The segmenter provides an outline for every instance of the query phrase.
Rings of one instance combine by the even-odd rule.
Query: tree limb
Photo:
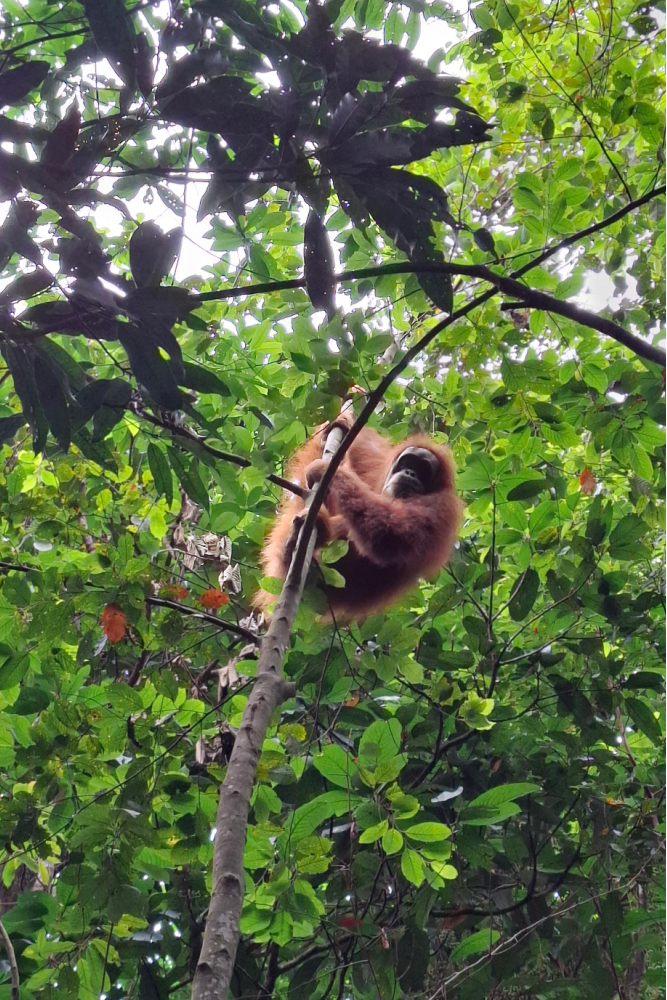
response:
[[[331,478],[329,467],[307,502],[307,514],[302,526],[289,569],[268,630],[262,641],[255,682],[245,707],[220,793],[216,823],[211,897],[201,951],[192,985],[192,1000],[225,1000],[231,980],[240,933],[239,926],[244,894],[243,859],[248,812],[258,763],[267,729],[274,711],[295,692],[295,686],[282,678],[282,663],[316,543],[315,524]],[[323,457],[342,460],[342,428],[334,427],[328,435]]]
[[[559,251],[598,231],[602,230],[653,199],[665,194],[666,186],[659,186],[601,221],[576,234],[558,242],[508,276],[500,275],[485,265],[461,265],[435,262],[416,264],[401,262],[344,272],[334,277],[337,284],[390,274],[415,273],[438,273],[473,277],[490,282],[500,291],[518,298],[529,308],[536,308],[562,315],[608,336],[627,347],[640,357],[664,367],[667,363],[665,351],[646,342],[611,320],[521,284],[516,280]],[[203,302],[305,287],[305,278],[230,288],[198,294],[197,299]],[[464,315],[490,299],[495,292],[487,292],[473,300],[451,317]]]
[[[205,439],[185,427],[172,426],[163,422],[148,412],[142,412],[141,417],[154,425],[159,427],[178,437],[188,440],[211,456],[238,466],[242,468],[252,467],[251,461],[240,456],[222,451],[206,443]],[[275,484],[303,498],[307,497],[308,491],[298,484],[276,474],[270,473],[265,477]]]
[[[260,640],[258,636],[243,627],[208,613],[202,612],[173,600],[151,596],[147,596],[144,601],[147,604],[169,608],[177,611],[183,614],[197,618],[224,630],[232,632],[240,636],[257,645],[259,644]]]

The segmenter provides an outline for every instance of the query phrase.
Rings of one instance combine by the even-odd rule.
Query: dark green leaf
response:
[[[41,357],[37,355],[34,362],[35,381],[40,404],[51,432],[63,451],[67,451],[71,440],[71,432],[70,419],[66,396],[52,367]]]
[[[21,427],[23,427],[27,422],[26,418],[22,412],[14,415],[0,418],[0,445],[11,439]]]
[[[144,386],[156,404],[167,410],[175,410],[181,407],[182,395],[169,362],[163,358],[155,344],[149,341],[144,331],[132,324],[119,324],[119,338],[126,351],[134,375],[140,385]]]
[[[304,271],[308,295],[314,308],[325,310],[330,319],[335,314],[335,291],[333,253],[326,228],[315,210],[311,209],[307,219],[304,231]]]
[[[132,386],[123,379],[113,379],[107,384],[101,405],[94,414],[91,440],[95,442],[103,439],[123,417],[132,395]]]
[[[652,689],[660,692],[664,690],[664,679],[662,675],[656,672],[641,670],[630,675],[621,685],[624,689]]]
[[[18,698],[11,708],[12,713],[20,716],[24,716],[36,714],[42,711],[50,705],[50,699],[48,693],[43,689],[31,687],[22,687]]]
[[[223,381],[213,372],[201,364],[193,364],[185,361],[183,364],[184,375],[180,384],[188,388],[198,392],[210,394],[216,394],[227,397],[231,395],[231,391]]]
[[[523,500],[528,500],[533,498],[548,488],[550,484],[547,480],[543,479],[535,480],[531,479],[517,485],[508,492],[507,497],[508,501]]]
[[[510,615],[514,621],[521,621],[526,618],[533,607],[539,591],[540,580],[537,571],[532,568],[528,568],[518,588],[513,594],[509,603],[509,611]]]
[[[198,469],[198,463],[196,459],[186,460],[178,450],[169,447],[167,454],[172,467],[183,489],[190,499],[204,509],[209,510],[209,495],[200,477]]]
[[[659,723],[650,707],[645,702],[633,697],[625,698],[625,706],[631,718],[640,731],[644,733],[656,746],[662,746],[664,742],[664,737]]]
[[[178,255],[180,249],[182,234],[181,229],[175,229],[168,233],[164,233],[157,224],[151,221],[145,221],[136,228],[129,242],[130,266],[137,287],[158,286],[160,282],[170,271]]]
[[[84,11],[99,51],[106,57],[128,87],[134,88],[136,80],[133,21],[121,0],[83,0]]]
[[[495,244],[493,236],[487,229],[481,227],[473,231],[473,237],[475,242],[479,249],[492,255],[496,256]]]
[[[165,495],[168,505],[171,505],[173,498],[173,487],[172,472],[163,450],[153,443],[149,443],[147,451],[147,456],[150,470],[153,477],[156,490],[159,496]]]
[[[42,83],[50,69],[50,63],[40,60],[33,60],[0,74],[0,106],[18,103],[32,91]]]

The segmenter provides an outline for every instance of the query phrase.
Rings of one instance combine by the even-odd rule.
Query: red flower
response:
[[[203,607],[211,609],[217,609],[229,603],[229,595],[215,588],[209,588],[200,596],[199,601]]]

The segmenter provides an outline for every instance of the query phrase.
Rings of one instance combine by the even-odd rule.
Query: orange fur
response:
[[[415,585],[420,578],[434,575],[449,559],[461,519],[462,503],[454,491],[455,468],[448,448],[435,443],[425,436],[412,436],[396,445],[375,431],[365,427],[354,441],[333,480],[320,516],[322,533],[328,538],[343,538],[349,542],[349,552],[333,566],[346,578],[345,588],[324,587],[333,616],[350,620],[359,619],[389,606]],[[434,491],[428,494],[399,499],[381,493],[385,478],[394,460],[409,446],[425,447],[437,457],[439,468]],[[261,563],[266,575],[284,580],[289,561],[286,555],[294,518],[304,507],[301,497],[290,496],[281,503],[275,523],[262,552]],[[304,487],[321,476],[324,464],[321,460],[323,427],[294,454],[288,468],[288,476]],[[265,609],[276,600],[275,596],[260,592],[255,599],[255,606]]]

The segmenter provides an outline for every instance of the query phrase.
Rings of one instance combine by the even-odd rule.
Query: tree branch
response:
[[[518,279],[561,250],[596,232],[604,229],[655,198],[665,194],[666,189],[664,185],[652,190],[601,221],[561,241],[549,248],[508,276],[500,275],[484,265],[464,265],[437,263],[412,264],[406,261],[344,272],[334,278],[337,284],[390,274],[415,273],[438,273],[473,277],[490,282],[500,291],[518,298],[530,308],[536,308],[562,315],[582,325],[595,329],[622,344],[644,359],[665,367],[667,360],[665,351],[647,343],[611,320],[600,317],[589,311],[520,284]],[[203,302],[306,287],[304,278],[223,289],[199,294],[196,299]],[[490,299],[495,292],[485,292],[449,318],[459,318]]]
[[[282,663],[316,543],[316,520],[331,478],[328,468],[318,486],[307,499],[307,514],[300,531],[294,554],[268,630],[262,641],[255,682],[245,707],[220,794],[216,821],[211,898],[201,951],[192,985],[192,1000],[224,1000],[228,994],[240,934],[239,926],[244,894],[243,857],[249,807],[258,763],[267,729],[274,711],[295,692],[295,686],[282,678]],[[342,428],[334,427],[328,435],[323,457],[342,460],[341,449]]]
[[[164,423],[150,413],[142,411],[141,416],[149,422],[169,432],[175,436],[184,438],[213,457],[236,465],[242,468],[252,467],[251,461],[231,453],[224,452],[206,443],[205,439],[184,427],[171,426]],[[275,484],[303,498],[307,497],[308,491],[299,485],[276,474],[270,473],[265,477]]]
[[[259,637],[243,627],[227,621],[209,613],[201,612],[179,602],[157,597],[147,596],[144,603],[169,608],[189,616],[194,617],[213,625],[226,631],[232,632],[246,639],[256,645],[258,645],[260,641]]]

